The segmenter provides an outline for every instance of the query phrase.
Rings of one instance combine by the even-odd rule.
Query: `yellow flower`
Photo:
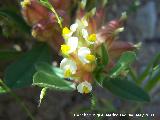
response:
[[[71,25],[70,28],[70,30],[68,27],[64,27],[62,31],[62,35],[64,38],[66,40],[70,38],[75,31],[76,33],[77,27],[78,29],[78,25],[79,24],[75,23]]]
[[[29,0],[25,0],[21,2],[22,9],[23,8],[24,8],[31,4],[31,1]]]
[[[88,37],[88,41],[92,43],[94,43],[96,40],[96,34],[92,34]]]
[[[73,52],[77,49],[78,45],[78,38],[76,37],[70,37],[67,42],[66,44],[62,45],[61,46],[61,50],[62,54],[67,55]]]
[[[84,64],[95,62],[96,58],[92,53],[91,55],[91,52],[89,48],[85,47],[81,47],[78,51],[78,56],[81,62]]]
[[[85,81],[81,83],[77,86],[78,93],[79,92],[83,94],[87,94],[91,92],[92,91],[92,87],[90,83],[86,81]]]
[[[72,75],[76,73],[77,67],[75,62],[67,58],[65,58],[61,61],[60,66],[60,67],[64,72],[64,76],[65,78],[69,78],[73,76]]]
[[[68,45],[63,44],[65,45],[61,45],[61,52],[65,55],[67,55],[70,49],[70,46]]]
[[[72,36],[72,34],[71,29],[70,31],[68,27],[64,27],[62,31],[62,36],[63,34],[64,39],[67,39]]]
[[[96,58],[95,56],[91,54],[87,54],[86,57],[87,60],[91,62],[95,62]]]

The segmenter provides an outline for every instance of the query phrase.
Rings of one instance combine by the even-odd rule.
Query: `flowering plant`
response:
[[[124,12],[119,19],[112,20],[105,25],[103,22],[105,14],[104,10],[105,8],[106,1],[100,2],[100,7],[91,9],[88,11],[86,11],[87,0],[83,0],[80,2],[74,2],[71,0],[39,0],[25,0],[21,2],[23,16],[28,24],[32,27],[32,36],[42,43],[39,43],[38,47],[32,50],[32,53],[27,53],[33,56],[37,54],[42,54],[44,55],[43,59],[41,56],[34,65],[37,72],[34,70],[28,76],[33,76],[33,82],[31,81],[27,83],[23,81],[15,82],[14,80],[14,85],[10,83],[10,77],[6,77],[7,84],[12,87],[21,87],[29,84],[37,85],[43,88],[40,97],[40,101],[46,93],[46,89],[51,89],[65,91],[72,91],[76,90],[80,93],[85,94],[93,93],[92,92],[96,86],[100,86],[108,90],[114,94],[123,98],[131,100],[142,101],[149,101],[149,97],[146,92],[131,81],[127,80],[127,74],[132,63],[136,58],[135,52],[139,46],[131,43],[120,41],[119,42],[118,37],[119,33],[123,32],[124,28],[123,24],[127,18],[127,14],[128,13]],[[57,53],[63,57],[58,66],[49,64],[51,59],[50,56],[52,55],[47,51],[50,51],[48,47],[45,43],[48,43]],[[78,6],[74,14],[70,14],[72,13],[69,8],[74,5]],[[8,71],[12,68],[17,65],[14,65],[10,67],[9,66]],[[28,61],[31,60],[30,57],[26,57]],[[43,52],[42,48],[46,48]],[[18,65],[22,65],[21,61]],[[74,3],[71,5],[72,1]],[[24,59],[23,63],[26,61]]]

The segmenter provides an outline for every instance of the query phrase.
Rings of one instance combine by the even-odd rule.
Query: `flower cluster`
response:
[[[83,18],[80,20],[76,20],[76,22],[69,27],[71,28],[65,27],[64,27],[62,31],[62,35],[65,41],[65,44],[61,45],[61,52],[64,57],[60,64],[60,68],[64,71],[64,76],[65,78],[74,79],[79,84],[77,87],[78,92],[86,94],[91,92],[92,88],[90,81],[91,82],[92,77],[91,73],[92,73],[95,67],[96,59],[94,49],[94,44],[96,41],[96,34],[92,33],[89,33],[87,30],[88,24],[87,19]]]
[[[74,2],[75,6],[79,4],[79,1],[67,0],[45,0],[49,4],[54,7],[54,8],[63,21],[63,26],[68,26],[71,22],[74,17],[77,21],[69,27],[64,27],[61,33],[61,25],[58,24],[57,19],[55,13],[51,10],[47,8],[38,0],[23,0],[21,3],[22,9],[22,13],[25,20],[32,28],[32,36],[38,40],[42,42],[47,42],[56,52],[61,51],[61,53],[64,58],[60,64],[60,68],[63,70],[64,78],[68,78],[76,83],[78,92],[87,94],[91,92],[92,88],[92,83],[94,79],[97,80],[97,73],[101,72],[103,74],[108,74],[116,65],[117,61],[124,52],[137,50],[138,46],[137,47],[133,44],[125,41],[119,41],[118,34],[124,30],[123,25],[128,16],[125,11],[119,19],[112,20],[107,23],[103,23],[106,17],[105,14],[105,7],[104,3],[100,5],[95,11],[94,7],[91,11],[87,12],[85,10],[86,5],[84,0],[82,0],[82,4],[77,8],[75,16],[71,16],[70,12]],[[106,56],[102,54],[102,48],[105,47],[107,52]],[[107,57],[108,58],[107,62],[109,62],[104,64],[103,57]],[[98,1],[101,3],[103,1]],[[103,68],[101,67],[103,64]]]

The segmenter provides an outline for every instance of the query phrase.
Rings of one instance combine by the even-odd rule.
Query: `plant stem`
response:
[[[23,109],[27,114],[30,118],[31,120],[35,120],[31,113],[24,103],[24,101],[23,103],[20,99],[9,87],[0,79],[0,84],[3,86],[5,90],[11,94],[11,97],[12,95],[14,99],[20,104]]]
[[[57,21],[60,26],[61,29],[62,27],[62,23],[59,16],[53,6],[51,7],[51,11],[55,14]]]

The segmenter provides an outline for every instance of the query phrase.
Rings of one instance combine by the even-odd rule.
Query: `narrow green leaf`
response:
[[[53,74],[49,74],[41,71],[36,73],[35,74],[33,77],[33,85],[37,85],[41,87],[46,87],[52,89],[58,90],[71,91],[75,90],[75,86],[72,82],[66,81],[66,80],[59,77]]]
[[[113,79],[107,80],[106,78],[103,82],[103,87],[107,89],[112,93],[120,97],[125,99],[130,100],[145,102],[149,102],[150,100],[150,98],[148,94],[142,89],[135,84],[130,81],[126,80],[117,79]]]
[[[137,81],[137,72],[133,69],[135,68],[130,67],[129,70],[129,74],[132,80]]]
[[[86,6],[85,9],[87,12],[89,11],[96,6],[97,3],[96,0],[87,0]]]
[[[59,68],[44,62],[40,62],[36,64],[35,67],[37,71],[47,72],[47,73],[56,75],[61,78],[64,78],[63,72],[64,71]]]
[[[160,64],[160,54],[157,54],[159,55],[155,55],[157,56],[153,58],[155,59],[151,60],[151,61],[147,66],[144,71],[140,74],[137,80],[137,83],[140,85],[143,81],[144,80],[150,75],[150,72],[154,71],[152,70],[156,65]]]
[[[29,51],[22,56],[14,63],[8,66],[8,67],[5,72],[5,83],[8,87],[13,88],[21,88],[29,86],[32,84],[32,77],[35,72],[36,72],[35,68],[35,64],[38,62],[51,62],[51,52],[49,48],[46,44],[42,43],[38,43],[31,51]]]
[[[145,86],[145,90],[150,91],[157,85],[160,80],[160,66],[159,69],[155,70],[151,78],[152,79],[149,79],[147,84]]]
[[[60,27],[61,29],[62,27],[62,21],[58,14],[52,5],[49,1],[50,0],[39,0],[39,2],[50,10],[55,14],[57,21]]]
[[[160,53],[158,53],[154,59],[153,62],[153,67],[154,67],[160,64]]]
[[[110,72],[109,75],[110,73],[110,77],[117,77],[120,73],[128,68],[129,68],[130,64],[136,59],[136,54],[133,52],[130,51],[128,52],[123,53],[119,60],[115,66]]]
[[[44,99],[45,96],[47,91],[47,90],[46,86],[45,88],[42,88],[40,95],[39,102],[39,106],[38,104],[39,108],[41,104],[43,99]]]
[[[17,28],[26,33],[30,34],[30,28],[26,23],[23,18],[12,10],[8,9],[0,9],[0,16],[7,18],[9,21],[14,22],[17,26]]]
[[[49,9],[53,8],[52,7],[52,6],[49,2],[48,0],[39,0],[40,3]]]
[[[143,81],[144,80],[147,78],[150,73],[152,67],[152,63],[149,63],[145,69],[139,76],[138,80],[137,81],[138,84],[140,85]]]

